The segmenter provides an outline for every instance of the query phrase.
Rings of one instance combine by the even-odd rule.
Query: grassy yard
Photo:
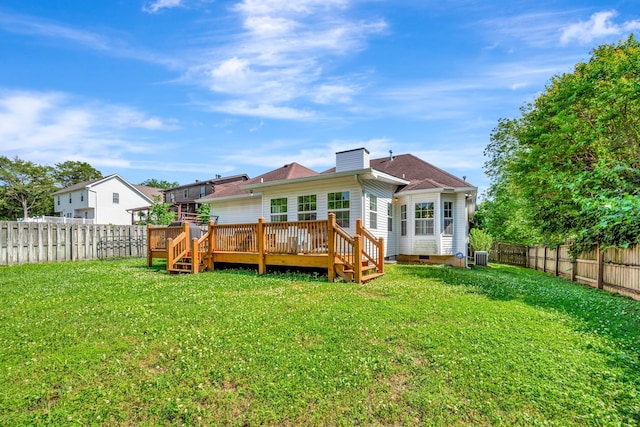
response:
[[[0,425],[263,425],[637,425],[640,421],[640,303],[531,271],[503,266],[471,270],[418,266],[390,266],[387,275],[367,285],[332,283],[308,275],[258,275],[250,271],[219,271],[197,275],[168,276],[161,267],[146,269],[143,259],[0,267]]]

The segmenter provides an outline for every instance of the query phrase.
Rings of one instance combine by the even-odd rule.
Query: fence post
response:
[[[547,272],[546,266],[547,258],[547,247],[545,244],[544,249],[543,266],[543,272]]]
[[[498,262],[500,264],[502,264],[502,260],[501,245],[500,243],[497,244]]]
[[[559,262],[560,246],[559,244],[556,248],[556,252],[555,267],[555,276],[558,276],[559,274]]]
[[[597,261],[598,265],[597,270],[597,285],[598,289],[603,289],[604,285],[604,280],[603,276],[604,270],[604,253],[601,246],[598,246],[597,253]]]
[[[208,244],[208,267],[209,271],[214,271],[214,256],[215,246],[216,230],[214,221],[210,220],[209,219],[208,226],[209,237]]]

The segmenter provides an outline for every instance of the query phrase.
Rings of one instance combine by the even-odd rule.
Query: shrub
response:
[[[493,242],[493,238],[485,231],[477,228],[473,228],[469,233],[470,243],[474,250],[475,251],[487,251],[487,252],[491,249]]]

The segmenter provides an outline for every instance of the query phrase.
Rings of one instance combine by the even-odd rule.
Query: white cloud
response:
[[[10,91],[0,93],[0,139],[3,143],[3,154],[14,156],[44,164],[50,164],[67,160],[83,160],[95,165],[124,166],[128,164],[127,154],[150,151],[154,148],[142,142],[123,137],[123,132],[138,129],[147,130],[171,130],[177,128],[177,123],[172,120],[166,121],[143,113],[128,107],[98,104],[74,99],[66,94],[47,92],[28,92]]]
[[[615,35],[620,35],[634,31],[640,30],[640,20],[636,20],[626,21],[621,24],[618,24],[612,21],[618,14],[615,10],[604,11],[593,14],[587,22],[582,21],[568,26],[563,30],[561,37],[561,42],[564,46],[574,40],[582,44],[588,44],[597,39],[608,36]]]
[[[307,102],[322,104],[351,102],[361,87],[343,82],[335,84],[336,77],[330,74],[334,62],[354,54],[365,48],[367,39],[386,30],[387,24],[380,20],[367,21],[347,16],[345,12],[352,3],[347,0],[304,0],[294,1],[272,0],[245,0],[232,7],[242,26],[230,42],[226,39],[220,47],[209,48],[205,54],[200,53],[183,77],[183,81],[195,81],[206,86],[214,93],[226,95],[230,100],[213,107],[216,111],[221,111],[221,107],[228,107],[227,113],[291,119],[309,119],[313,115],[291,105]]]
[[[143,7],[143,11],[150,13],[157,13],[161,10],[167,8],[173,8],[177,7],[182,6],[183,0],[156,0],[148,3]]]
[[[285,106],[281,106],[265,103],[251,103],[239,100],[222,103],[213,104],[208,107],[210,111],[222,112],[223,113],[266,118],[294,120],[308,120],[313,118],[317,115],[313,111],[301,110]]]

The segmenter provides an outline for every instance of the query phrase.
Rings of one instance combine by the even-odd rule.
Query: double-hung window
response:
[[[305,195],[303,196],[298,196],[297,204],[298,212],[298,221],[317,220],[317,202],[316,195]]]
[[[288,220],[287,211],[287,198],[274,198],[276,199],[271,199],[270,204],[271,222],[285,222]]]
[[[449,201],[445,201],[443,204],[443,235],[453,235],[453,202]]]
[[[403,204],[400,208],[401,233],[401,236],[406,236],[407,234],[407,205]]]
[[[387,207],[387,230],[389,231],[393,231],[393,204],[388,202]]]
[[[415,204],[415,235],[434,235],[434,202],[421,202]]]
[[[119,193],[114,192],[112,196],[113,205],[114,204],[119,204]]]
[[[369,195],[369,227],[372,229],[377,229],[377,196],[373,195]]]
[[[336,223],[344,228],[349,228],[350,224],[350,194],[347,190],[347,192],[342,192],[328,193],[328,209],[329,213],[334,213],[336,218]]]
[[[200,186],[199,194],[199,198],[200,196],[201,198],[205,196],[206,189],[205,185],[201,185],[203,186]]]

